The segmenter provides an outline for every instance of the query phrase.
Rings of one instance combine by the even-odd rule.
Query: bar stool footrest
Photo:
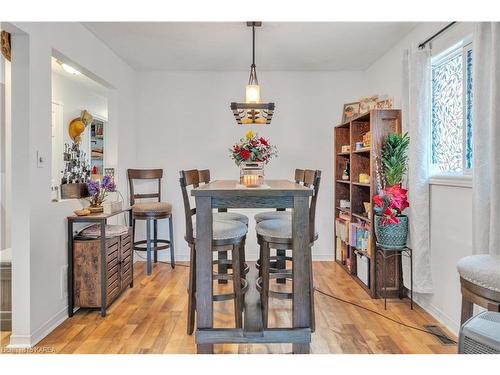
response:
[[[171,248],[171,244],[170,240],[160,239],[156,239],[156,243],[162,244],[164,245],[160,245],[154,246],[155,241],[151,239],[151,250],[154,251],[165,250]],[[136,251],[147,251],[147,240],[142,240],[134,242],[132,248]],[[145,246],[140,246],[140,245],[144,245]]]
[[[275,298],[278,299],[293,299],[293,292],[287,292],[277,291],[270,289],[269,290],[269,297]],[[262,290],[262,277],[258,277],[256,280],[256,288],[261,294]],[[282,275],[278,275],[280,276],[275,278],[283,278],[286,276]],[[290,279],[292,278],[290,277],[286,277]]]

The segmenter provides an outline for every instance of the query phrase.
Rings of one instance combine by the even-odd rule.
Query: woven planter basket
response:
[[[400,249],[406,247],[408,231],[408,217],[405,215],[397,216],[398,220],[398,224],[390,224],[382,225],[381,223],[382,217],[378,215],[375,215],[375,232],[377,244],[379,246],[388,249]]]

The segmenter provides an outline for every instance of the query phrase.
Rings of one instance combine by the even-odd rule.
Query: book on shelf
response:
[[[342,241],[346,243],[346,244],[349,243],[349,221],[345,220],[341,218],[337,218],[335,223],[336,227],[336,233],[338,238]]]

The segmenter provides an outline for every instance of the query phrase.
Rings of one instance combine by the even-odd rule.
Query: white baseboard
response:
[[[61,310],[41,326],[37,329],[30,335],[16,335],[14,334],[10,336],[10,342],[7,347],[12,349],[23,348],[31,348],[39,342],[68,318],[67,310],[67,306]]]
[[[418,293],[414,293],[414,301],[427,312],[431,315],[448,329],[449,331],[458,336],[460,326],[459,322],[456,321],[447,314],[442,311],[433,304],[428,301],[423,294],[419,295]]]
[[[9,344],[7,346],[8,349],[28,349],[32,347],[31,342],[31,335],[11,335]]]

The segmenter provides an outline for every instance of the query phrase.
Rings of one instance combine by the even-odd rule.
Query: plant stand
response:
[[[410,306],[413,311],[413,262],[412,249],[407,247],[402,248],[398,249],[390,249],[381,247],[377,245],[376,252],[376,257],[382,257],[383,261],[382,270],[382,286],[384,301],[384,309],[387,310],[387,294],[386,281],[387,274],[386,269],[387,259],[397,256],[407,256],[410,260]],[[401,286],[403,283],[400,283]]]

